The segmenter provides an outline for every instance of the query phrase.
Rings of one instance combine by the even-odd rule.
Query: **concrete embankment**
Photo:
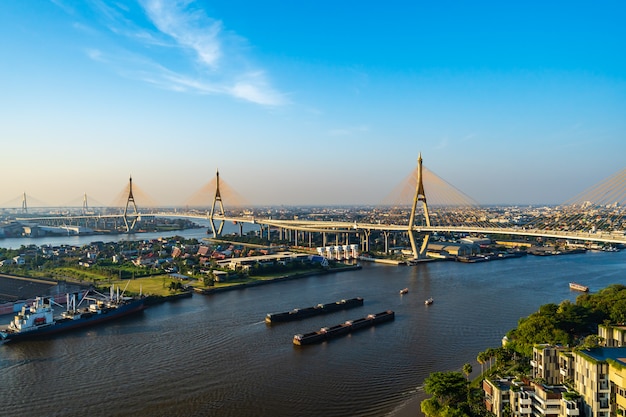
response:
[[[370,262],[386,264],[397,265],[405,265],[406,261],[401,260],[385,259],[379,258],[375,258],[363,256],[359,256],[359,260]]]
[[[201,294],[212,294],[220,292],[228,291],[269,284],[282,281],[286,281],[296,279],[317,275],[327,274],[361,269],[361,265],[356,265],[352,266],[348,266],[321,271],[315,271],[291,274],[270,279],[249,282],[216,288],[194,288],[194,292]]]
[[[150,305],[160,304],[165,302],[174,301],[179,299],[188,298],[193,295],[193,291],[185,291],[185,292],[164,296],[159,296],[151,295],[146,297],[145,304],[149,306]]]

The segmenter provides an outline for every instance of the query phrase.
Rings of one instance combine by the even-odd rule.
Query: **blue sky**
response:
[[[626,167],[626,5],[623,1],[591,2],[523,2],[319,1],[315,2],[241,1],[54,1],[48,2],[0,2],[0,133],[2,149],[0,205],[14,204],[22,193],[49,205],[79,203],[83,193],[104,205],[114,201],[132,174],[134,183],[156,203],[181,205],[219,172],[222,179],[252,204],[378,204],[415,169],[419,151],[426,167],[481,204],[560,204]]]

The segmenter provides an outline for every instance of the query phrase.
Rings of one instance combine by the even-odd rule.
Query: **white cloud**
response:
[[[160,32],[171,37],[183,48],[192,50],[202,64],[214,68],[221,55],[220,42],[219,36],[222,30],[222,23],[206,16],[203,11],[189,7],[191,3],[186,1],[143,0],[142,4],[149,18]]]
[[[96,47],[87,49],[87,55],[95,61],[105,63],[113,68],[121,75],[143,81],[167,90],[200,94],[222,94],[261,105],[272,106],[284,105],[288,102],[284,95],[273,88],[262,70],[250,63],[245,54],[246,41],[229,31],[225,31],[221,21],[208,16],[199,3],[192,0],[139,0],[139,10],[127,5],[109,4],[100,0],[92,0],[92,5],[109,36],[106,43],[94,36],[101,43]]]

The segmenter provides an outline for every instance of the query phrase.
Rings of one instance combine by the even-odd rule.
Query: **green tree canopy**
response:
[[[446,406],[454,405],[463,401],[466,393],[466,389],[467,381],[461,372],[434,372],[427,377],[424,384],[424,388],[425,392],[433,396],[441,406]]]

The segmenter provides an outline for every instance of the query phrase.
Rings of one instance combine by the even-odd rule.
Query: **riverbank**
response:
[[[298,272],[291,274],[284,275],[264,280],[260,280],[220,287],[204,288],[193,288],[194,292],[205,295],[208,295],[221,292],[234,290],[270,284],[275,282],[288,281],[313,276],[318,275],[322,275],[341,272],[350,271],[361,269],[361,265],[352,265],[324,270],[320,270],[304,272]]]

